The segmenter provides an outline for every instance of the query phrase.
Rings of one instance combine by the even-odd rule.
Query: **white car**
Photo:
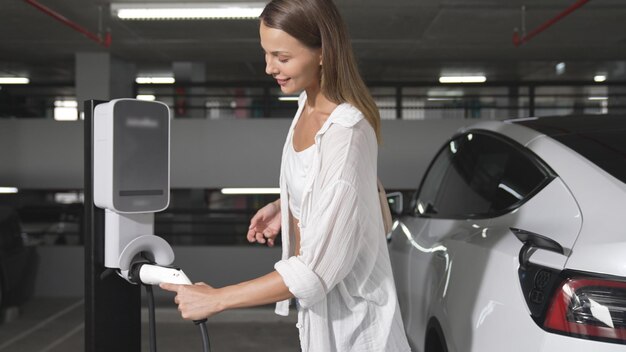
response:
[[[626,189],[626,116],[596,115],[521,119],[480,123],[460,131],[441,148],[430,165],[415,195],[397,215],[389,240],[390,254],[406,331],[414,351],[437,352],[586,351],[626,351]]]

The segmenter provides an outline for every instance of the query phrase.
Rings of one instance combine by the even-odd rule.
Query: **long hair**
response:
[[[381,142],[380,119],[379,111],[368,89],[360,76],[355,59],[346,26],[332,0],[272,0],[264,9],[260,17],[261,21],[268,27],[284,31],[308,47],[314,49],[322,48],[321,87],[321,91],[328,99],[337,104],[348,102],[361,111],[374,130],[379,143]]]

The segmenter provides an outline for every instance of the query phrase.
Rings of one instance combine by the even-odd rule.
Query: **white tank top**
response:
[[[289,207],[294,217],[299,220],[301,215],[301,203],[305,185],[306,178],[313,160],[315,145],[313,145],[302,151],[298,152],[294,149],[292,140],[287,151],[286,163],[285,167],[286,173],[286,180],[289,202]]]

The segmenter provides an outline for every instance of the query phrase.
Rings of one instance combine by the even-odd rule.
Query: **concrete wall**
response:
[[[172,158],[172,188],[272,187],[277,187],[281,151],[291,119],[262,119],[228,120],[181,119],[173,120],[171,144]],[[0,186],[11,186],[30,189],[79,189],[83,187],[83,122],[59,122],[47,119],[37,120],[18,119],[0,121]],[[429,161],[445,139],[460,127],[478,120],[446,120],[405,121],[401,120],[383,121],[383,134],[384,142],[379,151],[379,176],[388,189],[408,189],[416,187]]]
[[[209,120],[172,120],[172,188],[271,187],[277,187],[282,146],[290,123],[289,119]],[[0,120],[0,185],[34,189],[81,189],[83,185],[83,122],[58,122],[51,120],[22,120]],[[431,158],[446,139],[459,128],[477,120],[441,120],[409,121],[383,121],[383,143],[379,155],[379,175],[387,189],[411,189],[416,187]],[[218,287],[252,278],[270,272],[280,255],[279,250],[260,247],[233,246],[229,247],[175,247],[177,265],[183,268],[193,281],[204,281]],[[42,246],[38,248],[41,258],[35,294],[39,296],[81,296],[83,292],[83,248],[68,246]]]

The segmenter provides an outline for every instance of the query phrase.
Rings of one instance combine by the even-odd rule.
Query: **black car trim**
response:
[[[470,129],[461,133],[457,133],[447,140],[437,152],[430,162],[423,176],[418,189],[410,203],[412,208],[410,215],[417,217],[439,219],[450,219],[454,220],[471,219],[477,220],[498,217],[507,214],[523,205],[532,198],[550,183],[555,178],[559,175],[544,161],[536,154],[518,142],[507,136],[492,131],[480,129]],[[523,199],[500,211],[492,213],[482,214],[476,214],[439,216],[436,214],[420,214],[417,208],[417,199],[422,189],[425,180],[435,161],[442,151],[453,140],[470,133],[486,135],[497,139],[509,145],[521,153],[528,157],[535,166],[543,172],[546,177],[544,181],[532,191]]]

